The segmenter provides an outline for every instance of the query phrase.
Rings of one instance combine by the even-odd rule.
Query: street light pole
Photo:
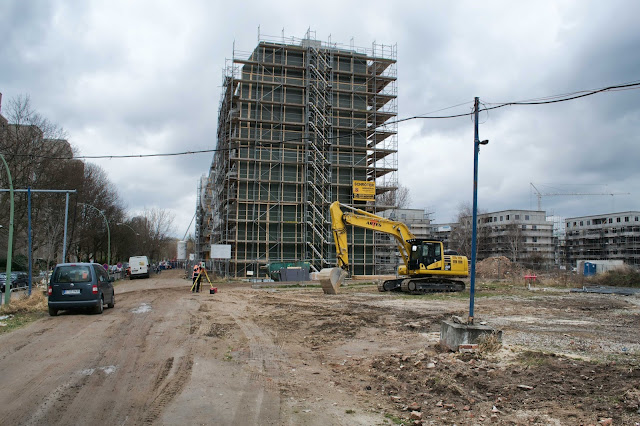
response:
[[[122,225],[127,227],[133,231],[136,236],[139,236],[140,234],[134,230],[131,226],[125,223],[120,222],[115,224],[120,225]]]
[[[110,231],[108,221],[104,212],[96,207],[86,203],[82,203],[80,202],[77,204],[81,204],[92,208],[98,211],[103,217],[105,221],[108,237],[108,255],[107,264],[110,265]]]
[[[141,235],[137,232],[129,225],[123,222],[118,222],[117,225],[120,225],[128,227],[133,232],[135,236],[137,236]],[[137,240],[134,239],[134,246],[136,249],[137,251]]]
[[[11,174],[7,163],[3,155],[0,153],[0,157],[6,169],[8,178],[10,198],[10,213],[7,254],[6,265],[5,297],[4,300],[5,305],[9,305],[11,290],[11,275],[12,253],[13,234],[14,226],[14,192]]]

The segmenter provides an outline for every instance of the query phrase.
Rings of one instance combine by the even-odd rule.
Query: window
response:
[[[520,215],[515,215],[515,220],[520,220]]]
[[[538,240],[538,238],[536,237],[532,237],[532,241],[535,242],[539,241]]]
[[[497,222],[497,217],[493,217],[493,221],[496,222]]]
[[[574,221],[573,224],[574,227],[577,226],[577,222]]]
[[[526,228],[527,230],[526,225],[522,225],[522,230],[526,230]]]
[[[500,216],[500,221],[503,221],[503,216]]]
[[[98,279],[98,281],[103,283],[108,282],[108,275],[105,269],[100,265],[94,265],[94,270]]]
[[[529,215],[525,215],[525,220],[529,221],[527,220],[529,220]]]
[[[506,220],[508,221],[510,219],[510,215],[506,215]],[[637,222],[637,218],[636,216],[636,220]]]
[[[609,224],[613,223],[612,220],[612,218],[609,218],[608,221]]]
[[[78,283],[83,282],[91,282],[91,274],[89,266],[79,265],[71,265],[69,266],[62,266],[58,267],[52,281],[57,282],[69,283],[70,282]]]
[[[532,230],[537,230],[537,225],[532,225]]]
[[[629,217],[625,217],[624,221],[627,222],[629,222]]]
[[[580,226],[583,226],[583,221],[580,221]]]
[[[635,216],[635,221],[637,222],[639,220],[638,216]]]
[[[616,217],[616,222],[619,223],[621,222],[621,218],[619,216],[617,219]]]
[[[587,220],[587,226],[591,225],[591,221],[589,220]]]

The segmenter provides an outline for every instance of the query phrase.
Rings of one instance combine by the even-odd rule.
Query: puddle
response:
[[[139,307],[132,310],[132,312],[137,314],[149,312],[151,311],[151,305],[144,303],[139,306]]]
[[[108,366],[101,367],[85,369],[80,371],[80,374],[86,376],[91,376],[96,370],[100,370],[104,372],[107,375],[114,373],[116,370],[116,366],[112,365]]]

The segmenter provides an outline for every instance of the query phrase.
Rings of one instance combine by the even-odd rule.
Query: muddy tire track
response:
[[[162,413],[165,408],[182,390],[190,378],[193,365],[193,356],[189,354],[182,358],[171,378],[162,386],[149,406],[146,410],[146,414],[143,420],[144,424],[152,424]],[[164,376],[157,385],[160,385],[167,376]],[[165,363],[164,369],[170,364]],[[173,366],[173,361],[170,362],[171,366]]]

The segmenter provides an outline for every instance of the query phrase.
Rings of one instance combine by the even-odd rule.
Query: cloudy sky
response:
[[[302,38],[309,27],[320,40],[371,48],[371,43],[397,44],[398,98],[399,119],[419,115],[443,115],[470,113],[475,95],[488,107],[497,103],[526,100],[640,81],[640,3],[633,1],[390,1],[347,2],[329,0],[309,6],[300,1],[273,1],[223,2],[203,0],[162,1],[155,0],[67,1],[3,0],[0,4],[0,87],[4,105],[19,95],[29,95],[34,109],[66,130],[80,155],[119,155],[181,152],[214,149],[223,68],[235,49],[248,52],[256,46],[259,34]],[[491,140],[480,153],[479,207],[488,211],[537,208],[537,199],[530,182],[544,193],[592,193],[620,195],[542,196],[542,209],[566,217],[640,209],[637,190],[640,186],[640,90],[625,90],[598,94],[573,101],[537,106],[509,106],[480,114],[480,138]],[[400,183],[410,189],[413,208],[427,209],[439,224],[453,220],[461,204],[471,202],[473,182],[473,122],[468,118],[410,120],[399,125],[398,159]],[[150,206],[174,212],[175,237],[183,238],[195,211],[198,178],[209,171],[212,153],[175,157],[91,160],[105,169],[132,216]]]

